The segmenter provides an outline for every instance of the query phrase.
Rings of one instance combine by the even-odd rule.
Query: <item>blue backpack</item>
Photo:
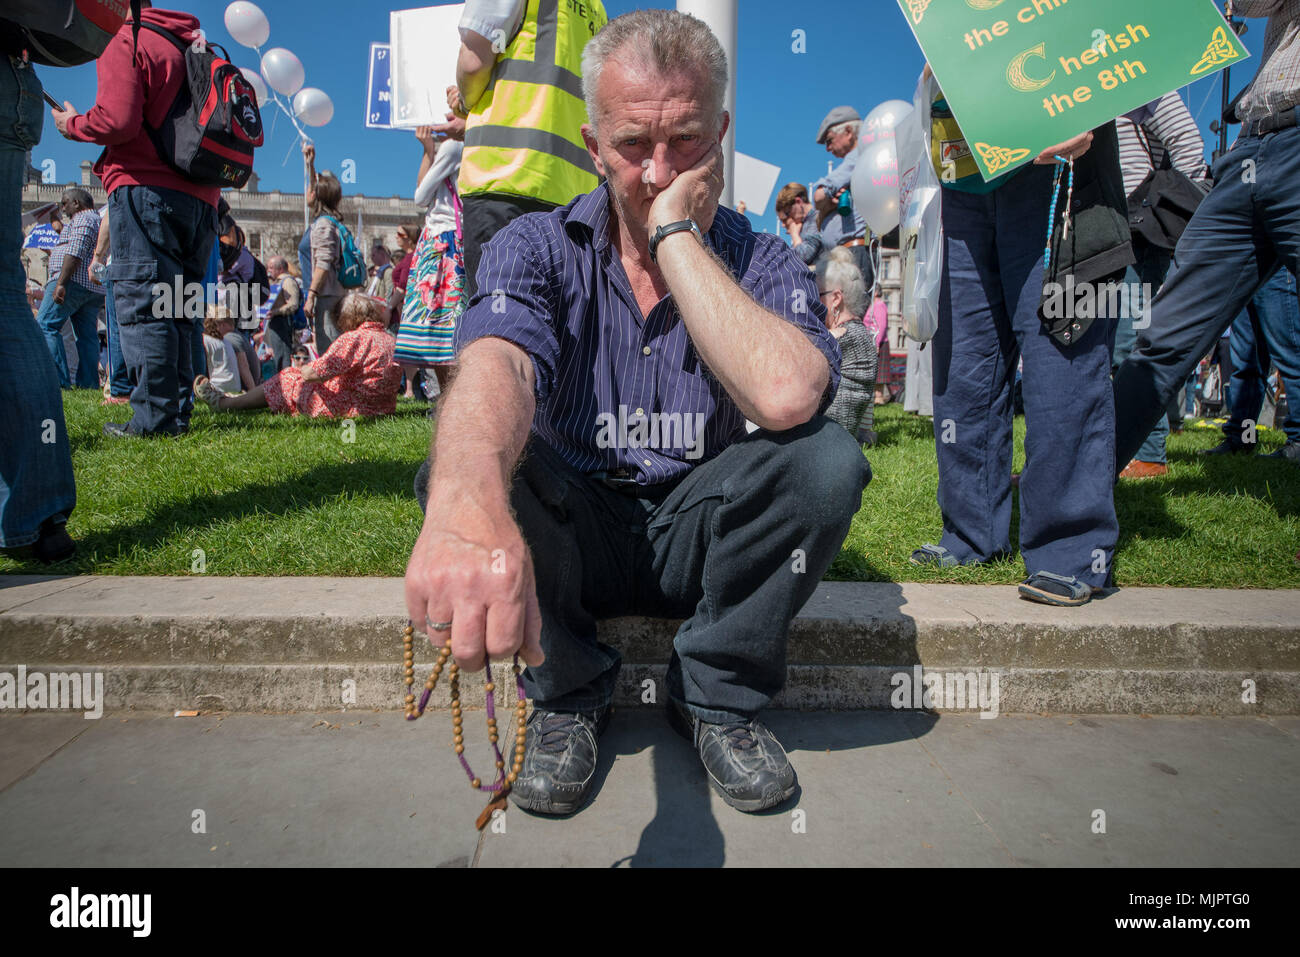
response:
[[[343,224],[333,217],[325,216],[338,229],[340,237],[341,257],[336,274],[343,287],[351,289],[362,287],[367,276],[367,271],[362,253],[350,231]]]

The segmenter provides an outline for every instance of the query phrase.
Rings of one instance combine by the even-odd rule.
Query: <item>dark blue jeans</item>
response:
[[[1213,165],[1215,185],[1187,227],[1175,251],[1173,265],[1154,304],[1150,328],[1140,331],[1138,347],[1116,374],[1116,466],[1120,469],[1135,455],[1171,397],[1202,357],[1209,353],[1223,333],[1280,267],[1297,273],[1300,261],[1300,130],[1294,127],[1260,136],[1244,137]]]
[[[943,209],[946,249],[937,334],[933,340],[933,410],[939,477],[938,498],[944,525],[940,543],[963,564],[983,562],[1010,551],[1013,436],[1012,388],[1018,363],[1023,355],[1022,387],[1026,422],[1026,462],[1019,484],[1021,554],[1029,576],[1041,571],[1074,577],[1094,587],[1106,587],[1118,530],[1113,501],[1113,401],[1110,382],[1109,318],[1097,318],[1086,333],[1067,348],[1048,335],[1037,313],[1043,285],[1043,244],[1054,174],[1050,166],[1030,166],[991,194],[977,195],[944,189]]]
[[[1229,443],[1239,445],[1254,433],[1246,422],[1257,423],[1263,405],[1265,378],[1274,364],[1279,370],[1288,396],[1288,416],[1283,426],[1289,443],[1300,443],[1300,304],[1295,277],[1287,270],[1281,268],[1247,306],[1246,312],[1233,323],[1231,341],[1233,367],[1230,417],[1223,430]]]
[[[115,397],[129,397],[132,389],[121,348],[120,333],[116,319],[116,310],[111,280],[105,279],[105,305],[108,347],[109,393]]]
[[[745,436],[671,487],[647,498],[619,492],[569,466],[548,446],[534,437],[528,443],[512,489],[512,506],[533,558],[546,662],[524,673],[527,694],[547,709],[592,711],[611,703],[621,662],[620,652],[596,639],[596,620],[628,614],[683,618],[667,673],[667,692],[705,721],[746,720],[765,707],[785,683],[788,627],[838,553],[871,475],[867,460],[847,430],[820,415],[804,425],[778,434],[761,430]],[[415,483],[422,508],[427,497],[427,462]]]
[[[1117,370],[1123,362],[1136,349],[1138,332],[1149,324],[1152,298],[1159,289],[1170,265],[1172,254],[1145,243],[1135,244],[1136,263],[1128,268],[1124,281],[1124,307],[1111,324],[1111,337],[1112,369]],[[1137,453],[1136,460],[1143,462],[1165,464],[1167,438],[1170,431],[1168,416],[1162,416]]]
[[[75,505],[76,492],[58,375],[25,295],[26,281],[21,259],[21,197],[29,150],[40,141],[43,121],[42,87],[33,67],[0,53],[0,548],[20,547],[36,542],[43,522],[65,523]]]
[[[186,428],[193,408],[194,344],[203,309],[202,294],[193,306],[174,295],[179,278],[182,294],[203,282],[216,229],[216,208],[177,190],[144,186],[119,186],[109,197],[112,261],[107,274],[112,281],[123,356],[133,385],[131,428],[140,432],[174,434]]]
[[[48,282],[37,316],[37,322],[42,331],[62,387],[72,387],[67,361],[62,331],[65,324],[71,320],[76,344],[78,364],[75,387],[87,389],[99,389],[98,369],[99,351],[97,332],[97,317],[103,301],[103,294],[86,288],[71,280],[65,287],[65,296],[63,304],[55,303],[54,294],[58,284],[56,276]]]

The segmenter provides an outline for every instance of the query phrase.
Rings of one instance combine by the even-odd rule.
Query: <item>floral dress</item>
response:
[[[349,418],[390,414],[395,411],[401,370],[393,361],[395,341],[380,322],[366,322],[356,329],[342,334],[333,342],[327,352],[307,365],[324,380],[311,383],[304,380],[298,368],[288,368],[275,375],[263,385],[268,407],[277,412],[314,417]]]
[[[427,226],[421,233],[407,287],[407,292],[397,337],[396,361],[410,365],[429,366],[452,362],[454,358],[454,339],[456,319],[462,307],[465,274],[461,248],[454,229],[434,235]]]

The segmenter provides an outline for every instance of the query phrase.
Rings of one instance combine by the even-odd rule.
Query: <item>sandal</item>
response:
[[[1019,594],[1025,599],[1054,606],[1073,607],[1086,604],[1099,589],[1095,589],[1073,577],[1065,577],[1048,572],[1040,571],[1032,575],[1019,585]]]
[[[913,551],[910,557],[910,562],[915,565],[925,565],[934,564],[944,567],[955,567],[960,564],[959,560],[947,549],[941,546],[927,543],[920,548]]]
[[[214,410],[219,410],[222,393],[211,382],[207,377],[199,376],[193,384],[194,393]]]

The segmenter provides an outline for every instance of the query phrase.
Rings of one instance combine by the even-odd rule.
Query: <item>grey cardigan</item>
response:
[[[874,335],[859,318],[846,323],[844,335],[838,339],[842,357],[840,386],[826,414],[831,419],[844,427],[856,438],[859,431],[872,429],[874,417],[874,393],[877,374],[878,355]]]

